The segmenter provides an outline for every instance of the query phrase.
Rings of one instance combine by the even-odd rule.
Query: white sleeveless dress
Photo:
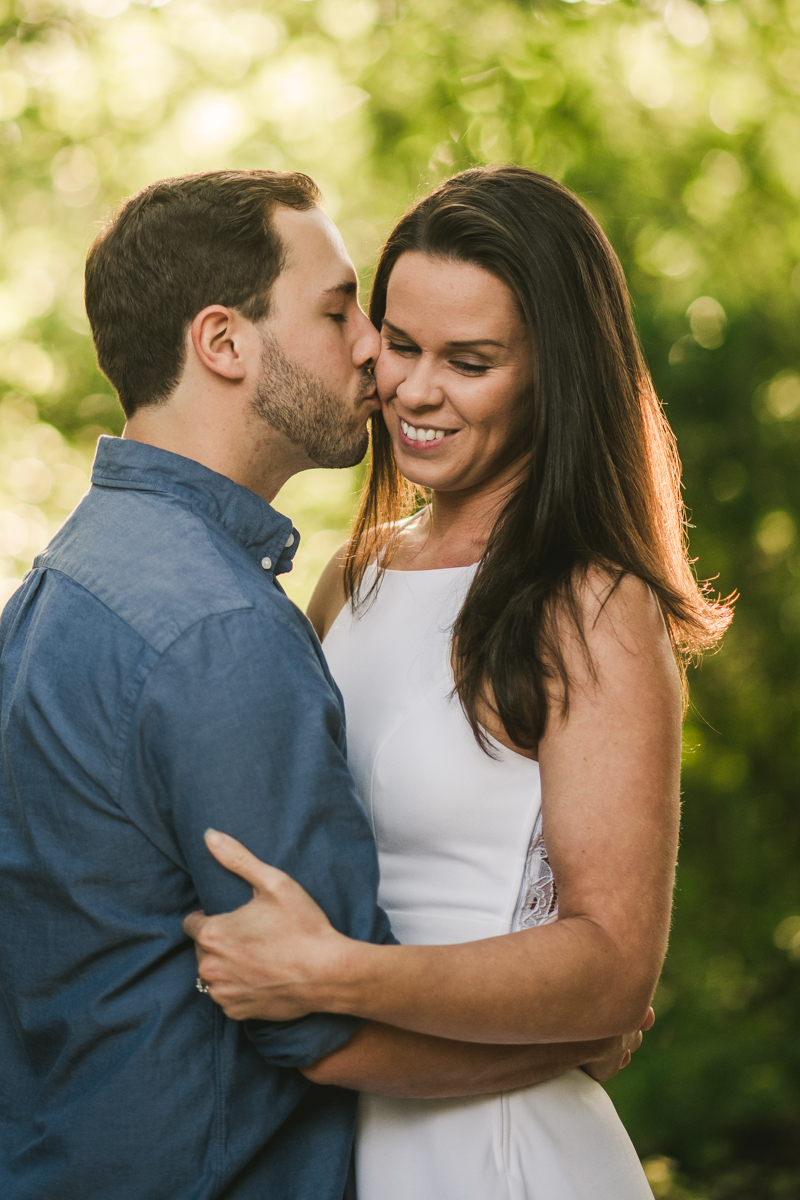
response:
[[[345,700],[349,761],[377,842],[381,871],[380,900],[401,943],[450,944],[499,935],[557,919],[556,893],[541,834],[539,765],[494,743],[496,760],[480,751],[453,691],[449,637],[475,567],[409,572],[386,570],[375,600],[354,619],[348,604],[341,612],[324,642],[325,654]],[[400,1100],[361,1095],[356,1151],[358,1200],[652,1200],[652,1194],[632,1145],[604,1089],[579,1069],[555,1080],[504,1094],[461,1100]]]

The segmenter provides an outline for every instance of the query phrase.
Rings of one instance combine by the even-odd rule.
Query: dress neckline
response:
[[[430,575],[444,572],[461,571],[471,570],[478,566],[478,562],[459,566],[410,570],[406,570],[394,568],[383,568],[383,574],[424,575]]]

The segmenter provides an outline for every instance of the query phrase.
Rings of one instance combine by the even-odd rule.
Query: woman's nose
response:
[[[443,391],[436,381],[434,374],[428,365],[421,359],[408,363],[408,369],[404,378],[397,386],[396,393],[398,400],[409,409],[435,406],[441,403],[443,399]]]
[[[444,401],[444,392],[437,381],[432,363],[422,357],[406,361],[404,378],[397,385],[395,393],[399,401],[407,408],[432,408]]]

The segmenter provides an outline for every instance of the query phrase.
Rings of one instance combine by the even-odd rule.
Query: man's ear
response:
[[[244,318],[234,310],[220,305],[211,305],[200,311],[193,320],[189,332],[195,353],[202,364],[215,374],[232,381],[242,380],[246,375],[245,348],[248,340],[244,334]]]

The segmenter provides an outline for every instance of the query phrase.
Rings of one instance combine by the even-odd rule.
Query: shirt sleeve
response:
[[[374,841],[347,767],[343,710],[319,650],[301,617],[288,608],[273,618],[259,610],[242,610],[206,618],[180,637],[156,662],[143,685],[132,731],[127,776],[137,809],[154,829],[165,850],[191,877],[199,906],[210,915],[239,907],[253,896],[248,884],[220,866],[206,848],[203,835],[210,825],[237,838],[259,858],[289,873],[315,898],[337,930],[353,938],[376,942],[393,941],[387,918],[377,905],[378,865]],[[266,1060],[281,1066],[305,1066],[343,1045],[363,1023],[355,1017],[315,1014],[292,1022],[247,1022],[248,1034]]]

